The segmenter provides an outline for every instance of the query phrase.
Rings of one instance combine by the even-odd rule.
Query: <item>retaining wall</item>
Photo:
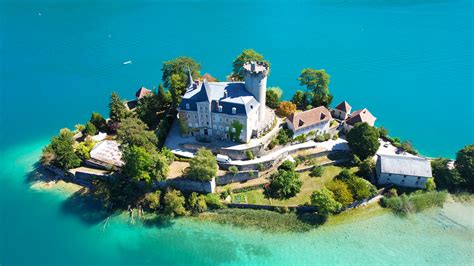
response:
[[[228,173],[222,176],[218,176],[216,180],[216,184],[219,185],[225,185],[231,183],[238,182],[242,182],[246,181],[260,177],[260,175],[259,171],[256,171],[252,170],[250,171],[239,172],[235,174],[229,173]]]

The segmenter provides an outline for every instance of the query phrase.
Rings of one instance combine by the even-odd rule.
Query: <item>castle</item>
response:
[[[193,136],[204,136],[224,140],[232,139],[247,142],[252,138],[258,137],[271,128],[275,119],[275,115],[273,111],[265,105],[267,85],[266,86],[269,67],[267,63],[250,61],[243,65],[245,74],[244,78],[244,82],[208,82],[207,80],[199,81],[193,81],[190,71],[188,74],[188,87],[178,108],[180,123],[188,129],[186,133]]]

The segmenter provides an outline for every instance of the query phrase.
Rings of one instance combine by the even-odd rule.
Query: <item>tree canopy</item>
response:
[[[124,149],[123,158],[125,163],[122,171],[123,175],[127,176],[136,181],[145,181],[146,183],[150,183],[156,180],[164,180],[168,172],[169,168],[168,162],[165,156],[155,151],[148,152],[144,147],[134,146],[129,146]]]
[[[188,85],[188,69],[190,70],[192,75],[193,79],[198,79],[200,76],[200,70],[201,66],[192,58],[183,56],[164,62],[162,68],[162,80],[165,88],[169,90],[171,94],[171,99],[174,106],[176,106],[180,103],[181,97],[185,92]]]
[[[286,199],[295,196],[298,192],[299,194],[302,184],[301,180],[299,180],[299,175],[297,172],[290,170],[289,171],[285,170],[277,170],[279,171],[274,173],[270,176],[271,181],[269,185],[269,195],[274,198]]]
[[[448,164],[451,160],[444,158],[437,158],[431,161],[432,174],[435,182],[438,188],[443,189],[447,189],[452,192],[461,182],[461,178],[457,170],[458,169],[449,169]]]
[[[314,192],[311,196],[311,204],[316,207],[317,207],[318,211],[319,214],[323,216],[328,216],[329,214],[337,212],[342,206],[339,202],[334,199],[334,194],[328,189],[324,187],[323,188]]]
[[[298,79],[300,81],[300,85],[306,86],[308,92],[311,92],[312,104],[314,106],[318,106],[323,105],[328,107],[332,100],[332,96],[329,91],[330,76],[326,72],[324,69],[317,70],[309,68],[305,68],[301,73]]]
[[[458,151],[456,155],[456,159],[454,164],[461,177],[461,182],[468,190],[474,191],[474,144],[470,144]]]
[[[164,107],[170,102],[166,102],[167,95],[165,92],[159,92],[158,94],[154,93],[150,95],[145,96],[139,99],[135,112],[140,119],[147,124],[150,129],[155,129],[159,122],[158,113],[164,109]],[[164,95],[159,94],[164,93]]]
[[[97,133],[97,129],[93,123],[89,122],[87,122],[85,126],[84,133],[85,135],[89,136],[93,136]]]
[[[210,150],[204,148],[200,148],[197,152],[194,158],[191,159],[189,168],[188,177],[195,180],[204,181],[209,181],[217,175],[218,165],[215,157]]]
[[[296,112],[296,105],[291,102],[285,101],[281,101],[283,102],[280,102],[276,111],[277,114],[282,117],[286,117]]]
[[[231,77],[234,80],[243,80],[244,78],[244,71],[243,66],[246,62],[251,61],[263,61],[267,63],[269,66],[269,62],[265,60],[263,56],[252,49],[245,49],[247,50],[243,50],[241,54],[236,57],[232,64],[233,70]]]
[[[118,94],[115,92],[113,92],[110,99],[109,108],[109,116],[112,122],[120,122],[128,116],[128,112],[129,112],[126,108],[123,102],[120,98]]]
[[[347,134],[346,138],[349,146],[354,154],[358,156],[362,161],[369,157],[375,155],[380,145],[378,138],[379,137],[377,129],[371,126],[364,122],[362,123],[356,123],[354,127]]]
[[[147,151],[156,150],[157,144],[158,142],[157,137],[154,132],[149,130],[146,124],[139,119],[134,117],[128,117],[121,122],[120,126],[117,131],[117,138],[127,145],[131,146],[135,146],[144,147]]]
[[[342,206],[347,206],[353,202],[353,197],[346,183],[342,181],[338,180],[333,180],[327,184],[326,187],[329,190],[333,193],[334,198],[337,202],[341,203]]]
[[[164,199],[164,210],[165,214],[167,214],[171,216],[181,216],[186,214],[185,204],[185,200],[184,196],[182,196],[181,192],[177,190],[171,190],[167,192],[166,193],[163,199]]]
[[[107,131],[107,126],[106,121],[101,114],[97,112],[93,112],[89,121],[90,122],[96,127],[96,129],[100,131],[100,132],[104,132]]]
[[[44,148],[42,156],[41,161],[45,166],[50,164],[60,168],[66,170],[79,166],[81,162],[80,158],[76,154],[73,147],[73,134],[70,130],[66,129],[62,129],[59,135],[52,138],[50,144]]]
[[[280,101],[280,97],[281,97],[276,89],[268,89],[266,95],[266,105],[269,107],[274,109],[278,107]]]

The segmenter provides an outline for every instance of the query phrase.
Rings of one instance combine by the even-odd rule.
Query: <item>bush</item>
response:
[[[289,142],[291,142],[293,136],[293,132],[290,130],[285,128],[281,128],[283,129],[280,129],[277,136],[277,140],[280,145],[285,145]]]
[[[237,166],[232,165],[232,167],[231,165],[228,169],[229,172],[235,176],[238,172],[239,170]]]
[[[285,214],[290,212],[290,208],[289,210],[288,206],[284,205],[286,206],[277,206],[275,207],[275,211],[279,212],[280,213]]]
[[[369,180],[374,176],[375,170],[375,164],[372,158],[367,158],[359,164],[359,169],[358,174],[364,178],[368,180]]]
[[[331,138],[330,134],[326,133],[318,135],[315,137],[315,141],[318,142],[323,142],[329,140]]]
[[[354,176],[349,179],[344,181],[347,185],[351,193],[356,200],[360,200],[368,198],[376,194],[377,192],[376,187],[366,180],[362,178],[355,176]]]
[[[225,207],[225,206],[220,200],[218,195],[214,194],[207,194],[205,197],[205,201],[208,207],[212,209],[221,209]]]
[[[323,175],[324,169],[322,166],[316,165],[311,169],[310,176],[313,177],[321,177]]]
[[[225,200],[227,197],[232,195],[232,192],[230,188],[228,187],[227,186],[223,192],[221,192],[220,197],[221,199]]]
[[[352,154],[351,157],[351,163],[356,166],[357,166],[361,163],[361,159],[356,154]]]
[[[285,199],[292,197],[299,193],[302,185],[302,183],[299,179],[299,174],[293,171],[279,170],[279,171],[271,175],[270,179],[271,179],[268,192],[270,196],[274,198]]]
[[[271,150],[278,144],[278,140],[277,139],[273,139],[268,145],[269,146],[267,146],[269,150]]]
[[[323,187],[323,188],[319,190],[314,192],[311,196],[311,204],[316,207],[318,208],[318,213],[324,216],[328,216],[329,214],[337,212],[342,206],[341,203],[337,202],[334,198],[334,194],[329,190],[327,188]]]
[[[84,133],[85,135],[90,136],[94,136],[97,132],[97,130],[95,126],[91,122],[87,122],[85,126]]]
[[[90,139],[86,139],[85,141],[78,144],[75,149],[75,152],[79,158],[83,161],[90,159],[90,152],[95,145],[95,142]]]
[[[442,207],[447,197],[447,192],[435,192],[437,191],[426,192],[418,191],[408,196],[404,194],[400,196],[394,196],[389,198],[385,197],[383,198],[382,205],[393,210],[394,212],[405,215],[410,213],[419,212],[429,208],[437,206]]]
[[[295,167],[295,164],[292,162],[288,160],[285,160],[278,168],[279,172],[280,170],[289,171],[294,171]]]
[[[171,190],[167,192],[166,193],[164,197],[164,213],[171,216],[182,216],[186,214],[185,204],[185,200],[184,196],[182,196],[181,192],[176,190]]]
[[[339,134],[337,133],[332,136],[332,140],[337,140],[339,138]]]
[[[151,192],[146,194],[144,200],[145,207],[152,211],[157,211],[160,207],[160,203],[161,191],[159,190],[155,190],[157,191]]]
[[[188,175],[189,178],[200,181],[209,181],[217,175],[218,166],[217,163],[216,158],[211,151],[201,147],[198,151],[195,157],[191,159],[190,164]]]
[[[258,171],[262,171],[265,170],[264,164],[261,163],[257,165],[257,169]]]
[[[333,180],[326,185],[326,188],[332,192],[334,196],[334,199],[339,202],[343,207],[347,206],[353,202],[353,197],[348,187],[345,182],[338,180]]]
[[[247,159],[249,160],[253,160],[254,159],[254,155],[252,151],[251,150],[247,150],[246,153]]]
[[[428,178],[427,183],[425,185],[425,190],[428,191],[432,191],[436,190],[436,186],[435,182],[433,178]]]
[[[292,114],[296,111],[296,105],[290,102],[285,101],[281,101],[283,102],[280,102],[276,111],[276,114],[282,117],[286,117]]]
[[[206,211],[207,209],[206,199],[205,196],[201,195],[199,195],[195,192],[192,192],[188,198],[188,209],[191,210],[192,213],[201,213]]]

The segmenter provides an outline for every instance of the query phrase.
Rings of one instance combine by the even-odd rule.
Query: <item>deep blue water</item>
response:
[[[63,196],[31,191],[25,180],[42,147],[59,128],[85,122],[93,111],[107,112],[108,97],[115,89],[123,98],[131,98],[139,86],[154,87],[161,81],[161,62],[182,55],[192,56],[203,65],[203,70],[223,80],[230,72],[232,60],[245,48],[255,48],[273,63],[268,85],[281,87],[288,99],[299,86],[296,79],[303,67],[324,68],[331,74],[330,90],[335,96],[334,104],[346,99],[355,109],[367,107],[392,134],[411,141],[424,155],[453,157],[455,152],[463,146],[474,142],[473,125],[473,6],[470,0],[436,1],[409,0],[347,1],[157,1],[0,0],[0,265],[131,264],[156,263],[167,264],[314,263],[342,263],[349,260],[356,264],[401,263],[472,263],[473,229],[455,227],[447,231],[437,215],[404,221],[387,216],[344,227],[313,232],[307,235],[270,235],[257,232],[182,222],[170,228],[148,228],[141,226],[130,226],[119,219],[113,220],[109,228],[103,232],[101,224],[87,223],[63,207]],[[392,244],[402,242],[410,244],[395,248]],[[378,231],[373,228],[394,228],[389,231]],[[126,60],[134,60],[132,65],[122,65]]]

